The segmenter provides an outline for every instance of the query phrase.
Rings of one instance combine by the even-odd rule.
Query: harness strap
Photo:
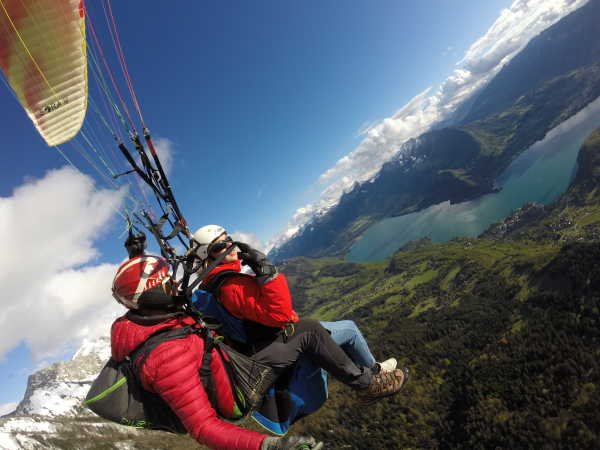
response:
[[[189,325],[182,328],[168,330],[166,331],[159,331],[137,347],[129,356],[130,362],[132,366],[133,372],[140,382],[139,374],[141,369],[147,358],[156,347],[160,344],[171,340],[185,338],[191,334],[198,334],[204,339],[204,353],[201,367],[199,373],[202,383],[208,395],[210,403],[216,409],[218,405],[217,398],[217,392],[215,383],[210,366],[212,359],[212,352],[216,345],[213,336],[207,328],[203,328],[199,329]]]
[[[242,377],[253,377],[257,379],[251,383],[247,381],[241,382],[234,367],[235,352],[220,341],[220,337],[215,337],[207,327],[198,328],[188,325],[182,328],[159,331],[150,337],[133,351],[128,358],[131,370],[140,383],[141,388],[140,370],[149,355],[159,344],[171,340],[185,338],[191,334],[196,334],[204,340],[204,349],[202,357],[202,363],[198,373],[211,405],[220,414],[216,381],[211,369],[211,364],[213,357],[213,351],[217,352],[223,364],[234,399],[234,408],[244,417],[257,405],[252,396],[262,395],[266,389],[260,389],[260,394],[256,394],[256,382],[264,383],[264,379],[269,379],[269,386],[273,379],[267,378],[262,373],[258,379],[253,372],[257,363],[251,360],[253,369],[249,371],[248,367],[240,366],[239,356],[235,367],[242,367]],[[252,389],[251,393],[247,389]]]
[[[245,276],[250,277],[250,275],[245,274],[238,272],[234,270],[223,270],[217,274],[205,285],[204,290],[213,294],[219,303],[222,304],[219,293],[219,291],[222,286],[230,277],[235,276]]]
[[[208,329],[205,328],[201,330],[202,337],[204,338],[204,353],[201,367],[199,371],[201,381],[207,393],[210,402],[216,410],[218,406],[216,387],[210,366],[212,359],[212,352],[215,347],[215,342],[212,335]]]
[[[239,342],[233,339],[230,343],[239,350],[245,353],[249,352],[256,353],[257,349],[256,345],[260,342],[273,341],[278,335],[282,335],[285,342],[294,335],[295,330],[293,322],[289,322],[282,328],[276,327],[272,327],[247,319],[237,319],[242,323],[247,338],[247,342]],[[219,305],[221,305],[227,314],[231,315],[221,301],[220,290],[224,283],[233,276],[244,277],[255,279],[253,275],[238,272],[234,270],[223,270],[215,275],[207,284],[203,286],[204,290],[212,294],[216,299]]]
[[[142,343],[130,353],[129,358],[134,369],[134,372],[139,380],[139,369],[144,365],[145,361],[152,351],[160,344],[171,340],[184,338],[195,331],[192,326],[185,326],[187,327],[159,331]]]

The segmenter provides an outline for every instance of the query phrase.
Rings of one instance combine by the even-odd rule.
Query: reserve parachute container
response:
[[[87,104],[87,74],[85,28],[85,10],[82,0],[0,0],[0,68],[19,101],[48,145],[55,146],[67,141],[76,135],[81,127],[85,116]]]

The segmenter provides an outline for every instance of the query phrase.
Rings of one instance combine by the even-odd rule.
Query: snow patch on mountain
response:
[[[39,447],[39,442],[33,438],[29,437],[28,434],[35,433],[49,434],[55,431],[54,427],[49,422],[41,421],[31,418],[15,418],[6,420],[0,427],[0,448],[4,450],[19,450]]]
[[[287,242],[292,239],[306,226],[328,213],[330,209],[336,206],[340,199],[336,197],[334,198],[323,198],[317,203],[312,203],[298,209],[294,214],[288,225],[288,228],[275,236],[266,243],[266,252],[268,253],[272,250],[277,249]],[[352,186],[347,189],[350,190]]]
[[[51,424],[45,421],[39,420],[32,418],[11,418],[2,423],[0,430],[0,448],[4,450],[18,450],[39,448],[39,442],[35,439],[27,436],[32,433],[37,434],[49,434],[55,432],[55,427]]]
[[[49,383],[46,388],[40,388],[35,390],[29,397],[27,401],[20,404],[16,411],[17,414],[35,414],[47,416],[68,415],[77,415],[75,410],[81,403],[81,399],[84,398],[90,386],[89,383],[80,383],[62,382],[60,383]]]

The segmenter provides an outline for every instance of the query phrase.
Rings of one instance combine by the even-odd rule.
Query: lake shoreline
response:
[[[345,259],[352,262],[384,260],[408,242],[428,237],[435,242],[445,242],[459,236],[476,237],[484,233],[491,226],[509,216],[517,209],[528,203],[547,205],[555,201],[568,189],[577,168],[577,156],[583,142],[600,124],[600,97],[577,114],[550,130],[542,140],[535,143],[523,152],[494,180],[490,180],[491,189],[487,189],[480,195],[462,202],[444,201],[415,212],[398,216],[385,218],[372,224],[350,248]]]

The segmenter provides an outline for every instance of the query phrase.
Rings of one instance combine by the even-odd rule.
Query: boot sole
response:
[[[402,383],[398,391],[385,395],[374,398],[364,400],[359,403],[363,405],[368,405],[376,402],[384,398],[387,398],[393,396],[402,391],[408,382],[410,377],[410,369],[407,367],[400,367],[404,375]]]

